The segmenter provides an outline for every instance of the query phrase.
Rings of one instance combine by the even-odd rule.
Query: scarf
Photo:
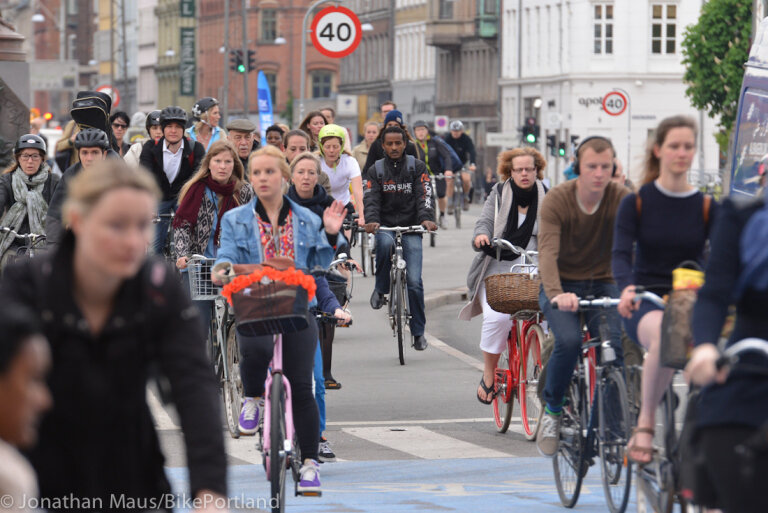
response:
[[[292,200],[302,206],[310,210],[322,219],[324,210],[333,203],[334,198],[326,193],[325,189],[319,185],[315,185],[312,197],[307,199],[301,198],[296,190],[295,185],[291,185],[288,191],[287,196]]]
[[[543,188],[538,180],[528,189],[523,189],[514,184],[513,180],[509,179],[511,193],[504,182],[501,186],[502,206],[499,212],[499,219],[494,220],[495,232],[501,228],[498,222],[505,218],[503,216],[506,210],[506,221],[500,234],[502,238],[517,246],[525,249],[528,245],[532,236],[534,227],[538,217],[538,202],[540,194],[543,194]],[[503,249],[501,255],[502,260],[514,260],[521,255]],[[526,218],[518,228],[518,207],[528,207]],[[483,251],[494,258],[496,257],[496,250],[484,246]]]
[[[44,234],[44,220],[49,206],[42,195],[45,184],[49,177],[49,164],[43,163],[38,172],[32,176],[27,176],[22,169],[17,167],[12,173],[11,185],[15,202],[0,220],[0,225],[8,227],[18,232],[25,219],[28,219],[30,233]],[[7,249],[14,243],[15,239],[13,235],[7,233],[0,236],[0,255],[4,254]]]
[[[224,214],[228,211],[237,206],[234,195],[235,181],[231,181],[226,184],[220,184],[214,181],[210,175],[204,179],[193,184],[188,191],[178,209],[174,218],[173,223],[173,228],[179,228],[185,225],[193,226],[197,225],[199,212],[205,193],[206,187],[210,189],[215,193],[222,196],[221,204],[219,209],[217,222],[214,233],[214,242],[215,246],[219,247],[221,221]]]

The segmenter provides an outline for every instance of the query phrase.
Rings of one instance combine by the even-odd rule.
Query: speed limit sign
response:
[[[353,11],[342,6],[324,8],[314,17],[311,27],[311,37],[314,47],[325,56],[333,58],[341,58],[353,53],[361,41],[362,35],[361,23]]]
[[[628,102],[626,97],[621,92],[613,91],[605,95],[602,102],[603,110],[608,114],[614,116],[619,116],[626,110]]]

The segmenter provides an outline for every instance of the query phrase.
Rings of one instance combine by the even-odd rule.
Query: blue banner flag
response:
[[[262,144],[265,144],[266,140],[266,129],[274,123],[273,118],[273,109],[270,89],[269,84],[264,73],[259,70],[257,83],[258,91],[258,105],[260,125],[260,129]]]

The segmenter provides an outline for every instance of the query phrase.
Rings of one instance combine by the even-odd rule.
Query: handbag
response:
[[[678,369],[684,369],[693,347],[693,335],[691,325],[692,316],[698,293],[704,281],[704,272],[696,262],[686,261],[673,271],[673,289],[670,293],[663,316],[661,331],[660,362],[662,366]]]

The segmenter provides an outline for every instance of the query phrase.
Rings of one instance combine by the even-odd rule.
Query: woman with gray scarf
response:
[[[46,153],[46,145],[43,139],[37,135],[28,134],[22,136],[17,142],[14,148],[15,161],[0,176],[0,226],[9,228],[20,234],[34,233],[44,234],[44,222],[50,200],[59,178],[53,174],[45,161]],[[11,234],[3,232],[0,236],[0,268],[4,268],[8,261],[12,259],[21,243]]]
[[[484,404],[490,404],[496,392],[494,388],[494,372],[512,325],[511,315],[493,310],[487,303],[484,280],[487,276],[509,272],[513,265],[523,263],[519,254],[505,250],[501,251],[501,260],[496,260],[496,250],[490,246],[493,237],[502,238],[529,251],[537,251],[537,238],[540,222],[540,208],[546,189],[541,181],[546,162],[542,155],[530,146],[506,151],[499,154],[497,171],[501,181],[490,192],[474,230],[472,248],[478,252],[471,265],[467,282],[470,293],[470,301],[459,314],[459,319],[468,320],[482,313],[483,319],[480,347],[484,358],[484,371],[477,392],[477,399]]]

